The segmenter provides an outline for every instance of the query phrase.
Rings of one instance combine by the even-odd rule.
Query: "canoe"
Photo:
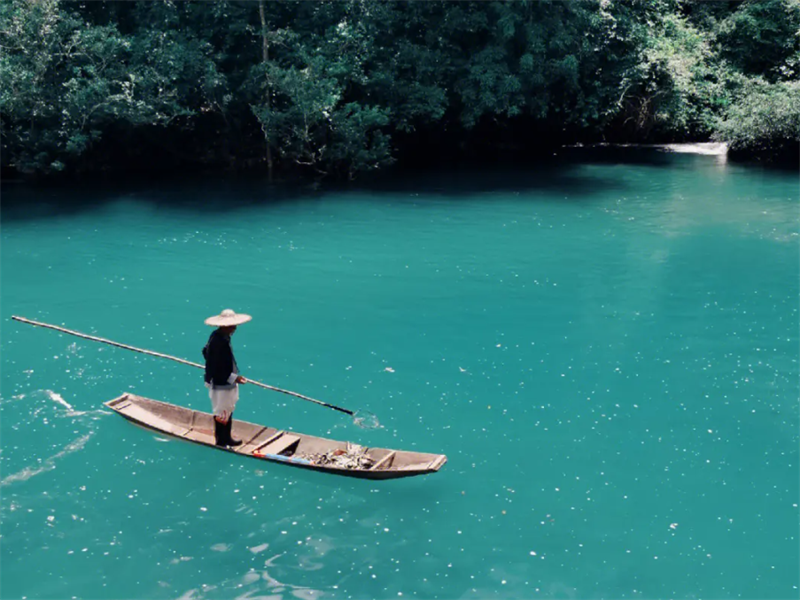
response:
[[[367,479],[394,479],[437,472],[447,461],[446,455],[377,448],[369,448],[357,445],[269,427],[234,419],[233,437],[243,442],[240,446],[232,448],[216,446],[213,431],[213,415],[127,393],[105,403],[106,406],[133,423],[169,436],[256,459],[334,474]]]

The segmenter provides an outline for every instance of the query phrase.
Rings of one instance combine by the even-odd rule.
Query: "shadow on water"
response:
[[[430,172],[415,172],[362,182],[359,186],[346,189],[377,194],[393,194],[448,197],[457,200],[476,198],[488,194],[524,194],[527,200],[537,193],[549,195],[563,195],[571,201],[590,201],[597,195],[612,191],[623,191],[627,186],[622,180],[581,171],[578,165],[560,164],[551,168],[535,167],[522,168],[513,166],[479,171],[464,169]]]
[[[593,165],[626,165],[670,168],[683,158],[668,153],[639,148],[565,148],[550,158],[482,167],[470,164],[446,169],[439,168],[406,170],[397,168],[363,177],[354,183],[281,182],[270,185],[262,174],[231,174],[140,180],[121,179],[117,184],[100,181],[69,185],[3,184],[1,220],[7,223],[74,216],[98,210],[118,202],[134,202],[160,209],[218,214],[260,206],[272,206],[296,202],[322,201],[330,194],[428,196],[445,197],[460,200],[492,193],[525,195],[526,202],[538,192],[551,196],[563,196],[569,202],[591,201],[599,195],[615,191],[624,192],[628,186],[621,177],[589,171],[585,167]]]
[[[319,186],[288,183],[270,184],[262,177],[242,177],[231,174],[227,176],[173,178],[142,183],[128,182],[112,185],[106,182],[84,183],[66,186],[15,184],[3,185],[1,201],[0,218],[3,223],[20,222],[76,216],[101,210],[113,204],[129,202],[157,209],[164,209],[197,213],[202,212],[222,215],[237,209],[243,209],[260,205],[274,205],[318,198],[324,194]]]

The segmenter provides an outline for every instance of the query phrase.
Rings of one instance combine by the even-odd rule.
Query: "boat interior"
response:
[[[311,460],[319,455],[344,454],[352,451],[353,445],[345,441],[337,441],[250,423],[234,419],[232,436],[243,441],[241,445],[229,449],[238,454],[269,458]],[[176,437],[211,446],[215,446],[213,418],[210,414],[130,394],[125,394],[105,404],[130,420]],[[390,470],[438,470],[446,460],[444,455],[377,448],[363,448],[363,455],[367,457],[368,471]]]

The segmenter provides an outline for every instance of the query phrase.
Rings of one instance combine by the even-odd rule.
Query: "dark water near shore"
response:
[[[663,598],[796,598],[799,594],[798,508],[800,228],[797,176],[725,164],[715,156],[639,155],[637,162],[587,161],[545,169],[429,174],[360,189],[280,193],[255,180],[217,180],[59,191],[8,186],[3,189],[0,320],[2,329],[0,595],[4,598]],[[207,411],[209,402],[197,370],[9,321],[16,314],[198,361],[208,332],[201,322],[226,306],[255,316],[235,334],[234,345],[243,374],[346,407],[374,411],[384,427],[362,431],[336,411],[246,386],[236,414],[241,419],[370,445],[446,453],[450,462],[434,476],[383,483],[349,480],[258,463],[146,433],[103,409],[101,403],[127,391]]]

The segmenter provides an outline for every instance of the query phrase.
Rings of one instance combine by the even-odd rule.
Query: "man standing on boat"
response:
[[[238,385],[248,382],[239,373],[231,345],[231,337],[238,326],[251,320],[250,315],[236,313],[230,309],[225,309],[220,314],[206,319],[205,324],[218,327],[210,336],[202,352],[206,361],[205,370],[205,384],[209,389],[214,417],[215,443],[220,446],[239,446],[241,441],[232,438],[232,415],[239,396]]]

